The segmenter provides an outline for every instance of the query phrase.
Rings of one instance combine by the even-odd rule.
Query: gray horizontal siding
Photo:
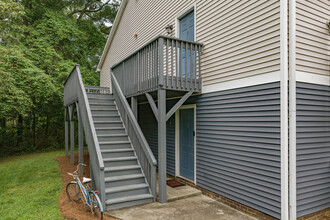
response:
[[[157,122],[151,109],[149,103],[139,105],[138,110],[139,124],[155,157],[158,162],[158,127]],[[167,150],[167,173],[173,176],[175,175],[175,117],[173,116],[167,121],[167,144],[166,142]]]
[[[280,219],[280,93],[279,82],[267,84],[205,94],[190,97],[184,104],[190,104],[195,103],[197,107],[196,121],[197,157],[196,171],[197,177],[197,185],[216,193]],[[148,104],[141,104],[139,108],[139,123],[156,157],[157,157],[157,123]],[[169,174],[175,175],[175,117],[172,116],[167,125],[167,168]],[[169,110],[177,100],[171,100],[166,103]]]
[[[297,208],[299,217],[311,213],[330,207],[330,133],[330,87],[320,85],[304,83],[297,83]]]
[[[197,185],[221,195],[251,207],[278,218],[280,217],[280,95],[279,82],[274,83],[204,94],[199,97],[196,102],[197,106],[197,181]]]

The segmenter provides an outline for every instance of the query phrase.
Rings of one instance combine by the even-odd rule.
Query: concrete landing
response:
[[[174,188],[167,185],[167,201],[169,202],[195,196],[200,195],[203,193],[199,190],[186,185],[184,186],[176,187]],[[158,183],[157,185],[157,193],[158,191]],[[158,197],[157,195],[157,199],[158,201]]]
[[[181,199],[166,203],[162,204],[158,202],[151,203],[133,207],[125,208],[117,210],[109,211],[107,214],[113,217],[125,220],[171,220],[175,219],[186,220],[201,220],[205,219],[210,220],[216,219],[227,220],[255,220],[255,218],[249,216],[219,202],[211,198],[204,195],[198,195],[192,197]]]

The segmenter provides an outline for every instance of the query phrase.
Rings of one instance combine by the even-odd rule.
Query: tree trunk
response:
[[[36,116],[34,110],[33,113],[33,120],[32,125],[33,139],[33,146],[35,149],[36,145]]]
[[[17,142],[16,146],[18,146],[23,140],[23,117],[20,113],[18,116],[17,132]]]

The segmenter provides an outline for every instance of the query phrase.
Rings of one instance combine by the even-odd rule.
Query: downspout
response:
[[[296,202],[296,0],[290,0],[289,3],[289,148],[290,146],[289,155],[289,200],[289,211],[290,219],[293,220],[297,219]]]
[[[288,11],[288,0],[280,0],[280,113],[281,143],[280,147],[281,157],[281,165],[280,163],[281,171],[281,220],[289,220],[289,211],[288,204],[289,206],[288,189]]]

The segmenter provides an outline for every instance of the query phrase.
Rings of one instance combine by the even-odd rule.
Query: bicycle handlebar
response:
[[[81,163],[80,162],[77,166],[77,170],[75,170],[73,174],[71,173],[66,173],[69,175],[73,176],[78,175],[79,171],[79,166],[81,165],[86,167],[88,165]]]

